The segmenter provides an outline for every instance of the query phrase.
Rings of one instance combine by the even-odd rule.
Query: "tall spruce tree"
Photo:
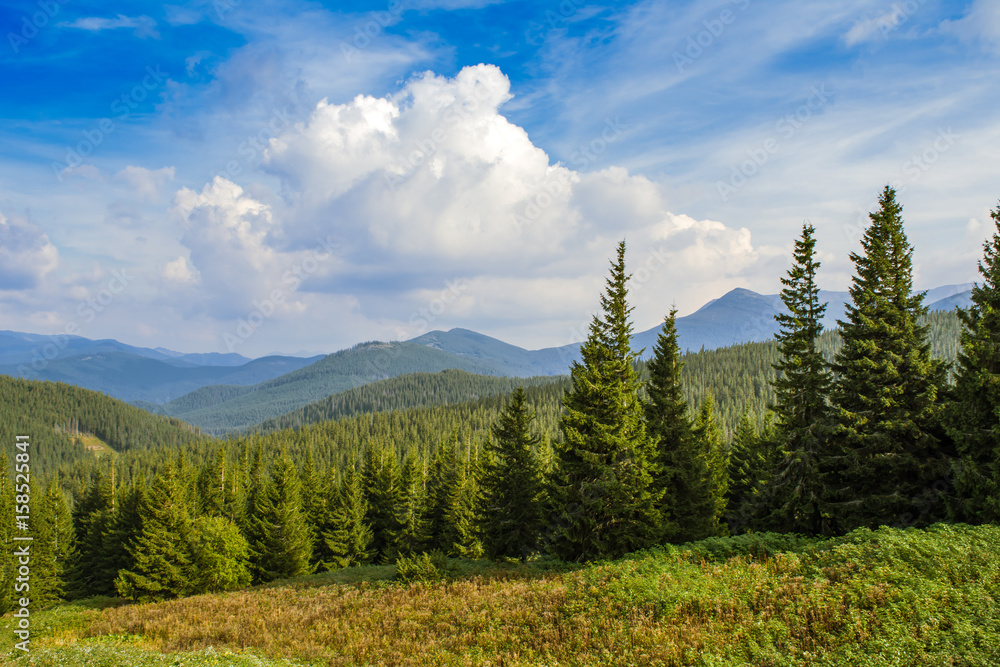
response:
[[[727,511],[727,498],[730,484],[729,469],[729,452],[726,448],[723,435],[715,415],[714,398],[709,393],[703,401],[692,427],[692,440],[694,444],[694,456],[704,460],[707,476],[697,480],[689,486],[694,490],[694,500],[699,501],[690,505],[691,513],[678,521],[685,541],[697,540],[712,536],[727,535],[729,526],[723,521]]]
[[[955,491],[950,508],[953,519],[971,523],[1000,523],[1000,204],[991,214],[996,230],[991,239],[984,244],[984,259],[978,263],[983,282],[973,287],[970,308],[957,311],[964,327],[961,333],[962,349],[958,355],[953,402],[948,409],[948,429],[956,444],[958,457],[955,468]]]
[[[380,442],[372,442],[366,452],[362,479],[368,503],[367,523],[371,526],[373,533],[373,541],[371,547],[377,559],[385,561],[390,558],[390,546],[391,536],[398,527],[396,520],[396,510],[401,501],[401,484],[399,463],[396,454]]]
[[[370,562],[375,551],[371,548],[374,535],[371,526],[367,523],[368,505],[361,474],[351,464],[344,473],[332,510],[331,528],[322,534],[330,559],[322,564],[328,569],[332,569],[360,565]]]
[[[766,484],[769,471],[767,448],[770,444],[758,427],[758,420],[754,412],[748,408],[743,414],[731,441],[729,456],[729,469],[730,485],[727,493],[726,518],[730,534],[741,534],[756,527],[757,508],[762,490]]]
[[[94,473],[88,486],[74,504],[72,515],[76,542],[76,549],[70,565],[71,573],[67,593],[73,597],[80,597],[96,595],[112,595],[115,591],[114,579],[108,577],[108,572],[104,566],[107,561],[107,551],[108,547],[119,548],[116,544],[109,545],[106,536],[111,528],[113,519],[112,500],[113,496],[110,481],[99,467]]]
[[[648,432],[655,442],[652,489],[659,497],[658,508],[661,516],[662,538],[668,541],[685,541],[690,533],[682,525],[700,512],[696,508],[702,504],[701,498],[707,490],[708,470],[706,457],[698,455],[692,432],[692,421],[689,415],[681,378],[683,366],[676,327],[676,308],[672,308],[665,319],[648,365],[649,376],[645,416]]]
[[[508,404],[491,428],[492,437],[487,444],[482,487],[483,494],[482,529],[484,551],[489,558],[518,557],[523,561],[536,550],[543,521],[543,479],[536,451],[542,439],[531,430],[535,415],[527,408],[524,387],[520,387],[514,391]]]
[[[190,518],[187,492],[182,487],[173,463],[168,462],[150,487],[144,501],[141,513],[142,531],[130,549],[133,565],[130,569],[121,570],[114,583],[120,596],[140,601],[159,600],[183,596],[193,591],[192,556],[189,545]]]
[[[829,397],[832,378],[827,362],[817,347],[817,339],[823,329],[822,319],[827,307],[820,299],[816,276],[821,263],[816,260],[814,228],[806,222],[795,245],[793,265],[781,280],[784,287],[780,295],[788,312],[774,316],[781,328],[776,337],[781,357],[774,365],[777,375],[772,383],[776,396],[774,410],[778,417],[778,440],[782,449],[782,458],[769,490],[770,501],[775,509],[768,524],[780,531],[816,534],[828,532],[823,519],[823,495],[819,464],[830,444]]]
[[[861,240],[863,253],[850,255],[856,266],[846,320],[840,322],[843,344],[833,366],[837,375],[831,395],[836,423],[835,447],[821,466],[831,515],[839,520],[839,529],[845,531],[861,526],[898,525],[924,525],[944,517],[944,502],[934,483],[947,478],[950,462],[940,423],[940,400],[946,366],[931,357],[926,325],[920,326],[917,319],[926,312],[923,293],[912,293],[912,249],[903,230],[902,214],[893,189],[887,186],[879,197],[879,210],[870,214],[871,223]]]
[[[18,534],[15,527],[16,506],[12,474],[13,469],[10,464],[6,452],[0,452],[0,550],[0,608],[0,614],[4,614],[13,608],[15,600],[20,596],[16,594],[14,589],[16,574],[16,560],[13,555],[14,545],[13,537]]]
[[[72,518],[70,510],[63,493],[54,479],[37,500],[37,509],[31,521],[33,536],[32,548],[31,591],[31,600],[40,607],[50,605],[63,598],[68,577],[68,566],[73,554],[74,543]]]
[[[301,486],[295,465],[286,453],[274,465],[258,527],[259,543],[250,546],[256,552],[260,578],[264,581],[300,576],[311,572],[311,558],[313,546],[313,539],[302,504]]]
[[[396,528],[391,537],[391,556],[394,560],[400,556],[410,556],[425,551],[430,540],[430,523],[428,519],[426,482],[423,463],[415,450],[411,450],[404,463],[401,475],[402,500],[396,509]]]
[[[560,558],[577,561],[614,557],[651,545],[663,531],[657,506],[660,498],[652,487],[653,443],[646,431],[642,402],[639,397],[640,382],[634,364],[637,355],[629,346],[632,330],[625,264],[625,243],[621,241],[601,298],[602,315],[593,317],[587,339],[580,349],[582,360],[571,366],[571,386],[564,398],[564,411],[560,422],[563,438],[557,445],[557,467],[551,488],[556,521],[550,530],[550,549]]]

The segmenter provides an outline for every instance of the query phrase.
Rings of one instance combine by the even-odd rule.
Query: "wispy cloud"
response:
[[[143,15],[134,17],[118,14],[115,18],[99,17],[87,17],[79,18],[74,21],[59,23],[60,27],[79,29],[91,32],[99,32],[107,30],[126,29],[134,29],[136,37],[160,39],[160,35],[157,29],[157,22],[149,16]]]

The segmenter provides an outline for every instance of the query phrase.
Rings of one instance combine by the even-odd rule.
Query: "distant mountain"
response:
[[[269,357],[252,360],[237,354],[206,353],[180,353],[162,348],[152,349],[134,347],[111,339],[95,340],[72,336],[47,336],[2,330],[0,334],[0,374],[29,379],[62,382],[105,393],[119,399],[145,405],[165,402],[207,385],[224,383],[241,385],[254,384],[277,377],[314,363],[319,358]]]
[[[437,373],[451,368],[482,375],[523,377],[567,374],[572,362],[579,358],[579,343],[531,351],[467,329],[429,332],[403,343],[365,343],[329,356],[308,358],[273,356],[250,361],[239,355],[177,353],[170,350],[139,348],[108,339],[95,341],[79,337],[54,338],[8,331],[0,331],[0,374],[21,375],[31,379],[60,381],[107,393],[157,413],[177,417],[215,433],[247,428],[334,394],[378,380],[414,373]],[[681,350],[698,351],[772,339],[779,329],[774,317],[784,309],[779,295],[762,295],[746,289],[735,289],[676,321]],[[943,286],[928,291],[925,301],[931,310],[951,310],[957,305],[968,305],[971,284]],[[823,292],[820,297],[829,304],[824,324],[828,330],[835,329],[850,298],[847,292]],[[633,335],[633,348],[643,350],[643,358],[650,358],[662,324]],[[30,367],[33,354],[54,357],[36,369]]]
[[[212,433],[222,433],[251,427],[342,391],[378,380],[416,373],[436,373],[453,368],[480,375],[504,375],[497,364],[489,360],[461,356],[413,342],[369,342],[329,355],[310,365],[262,383],[247,387],[221,386],[208,386],[162,405],[162,413],[179,418]]]
[[[252,360],[235,353],[180,353],[160,347],[155,349],[136,347],[111,339],[93,340],[78,336],[34,334],[10,331],[0,331],[0,365],[30,365],[36,361],[47,361],[90,354],[121,352],[137,356],[164,361],[181,366],[237,366],[245,364]]]

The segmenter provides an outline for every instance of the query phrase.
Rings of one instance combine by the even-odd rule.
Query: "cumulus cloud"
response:
[[[0,212],[0,290],[22,290],[36,287],[40,280],[58,267],[58,251],[41,229],[20,216],[7,217]]]
[[[200,277],[197,271],[190,266],[187,260],[183,255],[176,258],[176,259],[166,263],[161,270],[161,275],[168,281],[182,285],[190,285],[198,282]]]
[[[331,278],[322,288],[333,293],[359,284],[359,276],[373,276],[364,287],[373,291],[406,288],[433,290],[459,275],[471,280],[462,313],[483,315],[497,297],[503,304],[523,297],[523,305],[510,304],[509,316],[527,320],[555,308],[578,310],[595,296],[578,288],[581,276],[600,275],[617,240],[626,237],[638,256],[651,243],[669,248],[671,268],[657,272],[656,282],[663,287],[692,275],[706,276],[708,289],[716,289],[721,277],[737,275],[761,259],[746,229],[735,230],[715,221],[697,221],[670,212],[661,185],[617,167],[584,174],[556,162],[532,142],[525,130],[504,118],[500,107],[512,97],[508,79],[495,65],[465,67],[452,79],[428,72],[409,80],[397,94],[379,98],[362,95],[342,104],[321,100],[308,119],[271,140],[264,154],[264,168],[281,179],[285,200],[291,202],[284,230],[293,244],[333,231],[352,241],[354,254],[350,274]],[[530,306],[532,293],[549,294],[547,305]],[[406,319],[398,312],[371,312],[373,316]]]
[[[258,295],[266,292],[277,271],[276,252],[269,246],[268,235],[278,229],[269,207],[246,194],[241,187],[221,177],[217,177],[199,193],[184,187],[175,196],[174,212],[179,216],[184,231],[180,242],[188,248],[192,269],[188,269],[186,260],[183,266],[192,277],[196,270],[212,310],[220,317],[233,317],[244,311]],[[170,269],[164,269],[163,276],[174,280],[187,274],[175,262]]]
[[[167,183],[174,179],[175,168],[171,166],[153,170],[138,166],[128,165],[113,176],[115,180],[126,184],[138,195],[149,200],[154,200],[159,197],[160,189]]]

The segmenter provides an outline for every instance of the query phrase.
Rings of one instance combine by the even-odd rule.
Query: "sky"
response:
[[[1000,4],[992,0],[662,0],[635,2],[443,0],[352,2],[217,0],[174,4],[75,0],[16,0],[0,9],[0,329],[55,335],[66,333],[186,352],[237,352],[251,358],[271,353],[332,352],[366,340],[406,340],[435,329],[468,328],[532,349],[580,341],[595,310],[617,242],[625,239],[636,331],[656,326],[673,305],[681,317],[735,287],[776,294],[805,221],[816,227],[822,289],[847,290],[861,236],[884,186],[896,187],[913,253],[917,289],[974,281],[1000,193]]]

